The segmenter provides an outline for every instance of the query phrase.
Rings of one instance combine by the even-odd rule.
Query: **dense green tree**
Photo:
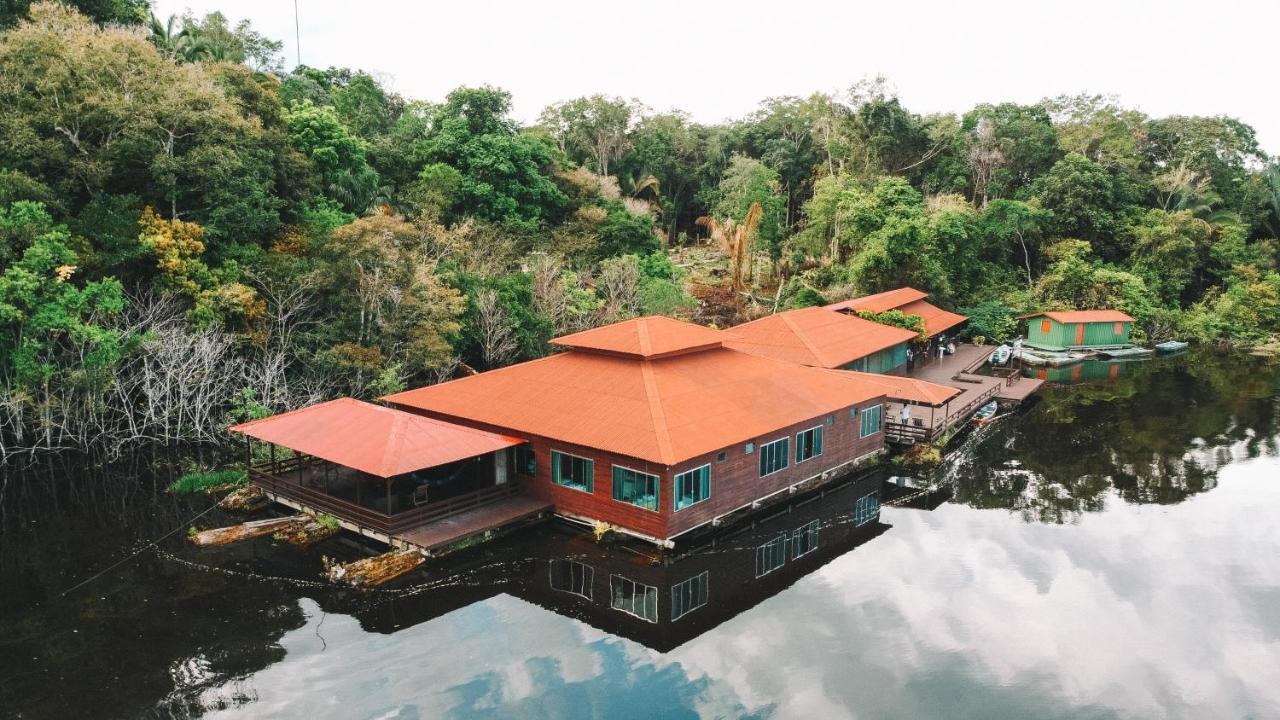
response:
[[[1047,111],[1039,105],[1024,106],[1012,103],[1002,103],[997,105],[981,104],[964,116],[961,128],[968,138],[968,155],[973,173],[973,194],[986,199],[1014,197],[1054,164],[1060,156],[1056,130]]]
[[[304,102],[285,111],[291,144],[312,162],[320,179],[321,187],[324,195],[338,202],[349,211],[359,213],[366,212],[378,197],[381,189],[379,174],[367,163],[366,144],[360,138],[353,136],[341,122],[333,109]]]
[[[1066,156],[1035,181],[1031,191],[1044,208],[1054,214],[1050,225],[1058,236],[1087,239],[1105,260],[1118,261],[1127,256],[1128,251],[1119,235],[1135,209],[1136,193],[1127,175],[1112,172],[1075,152]]]
[[[786,232],[785,211],[786,200],[783,194],[778,173],[763,162],[743,155],[735,155],[717,188],[717,198],[712,212],[715,216],[732,220],[739,223],[744,221],[751,206],[758,202],[764,212],[756,234],[758,246],[775,258],[780,256],[781,244]]]

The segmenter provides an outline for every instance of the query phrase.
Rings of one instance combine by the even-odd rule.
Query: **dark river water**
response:
[[[170,497],[140,457],[135,472],[54,468],[5,478],[0,545],[0,718],[248,717],[257,718],[1280,718],[1280,369],[1256,359],[1206,353],[1091,370],[1046,389],[1039,403],[961,438],[935,475],[903,481],[889,468],[780,508],[665,562],[547,524],[450,556],[379,591],[340,590],[319,582],[322,556],[353,559],[366,551],[341,539],[304,551],[265,538],[214,550],[190,548],[184,531],[213,500]],[[856,505],[869,488],[881,491],[879,518]],[[235,521],[214,509],[193,522],[205,528]]]

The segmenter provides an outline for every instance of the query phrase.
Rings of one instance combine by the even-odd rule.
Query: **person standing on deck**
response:
[[[902,407],[900,414],[900,420],[901,424],[905,425],[909,425],[911,417],[910,406],[905,403]]]

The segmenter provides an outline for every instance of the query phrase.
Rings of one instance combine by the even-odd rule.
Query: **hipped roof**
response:
[[[478,456],[523,443],[521,439],[446,422],[349,398],[342,398],[234,426],[230,430],[374,475],[385,478]]]
[[[863,311],[875,313],[897,310],[908,315],[915,315],[921,317],[924,323],[924,329],[926,337],[933,337],[968,320],[965,316],[942,309],[926,301],[927,294],[914,288],[905,287],[876,294],[848,300],[827,305],[824,309],[839,311]]]
[[[779,313],[736,326],[728,331],[732,338],[725,341],[727,346],[757,355],[816,367],[837,368],[874,353],[911,340],[917,336],[915,332],[816,307],[809,307]]]
[[[1018,319],[1027,319],[1040,316],[1047,316],[1060,323],[1120,322],[1131,322],[1135,319],[1120,310],[1098,310],[1054,311],[1039,312],[1022,316]]]
[[[885,395],[884,387],[853,374],[798,365],[750,354],[719,345],[727,335],[712,329],[671,328],[667,320],[670,337],[697,338],[712,347],[692,352],[687,346],[665,357],[639,355],[643,350],[624,338],[636,330],[610,326],[586,347],[472,376],[388,396],[385,401],[441,417],[462,419],[669,466]],[[679,342],[651,344],[648,352],[683,345]],[[635,348],[637,354],[619,354],[620,349]]]
[[[879,313],[898,308],[906,304],[927,298],[927,293],[908,287],[904,287],[875,294],[847,300],[825,306],[828,310],[862,310],[874,313]]]
[[[961,393],[961,389],[907,377],[847,371],[850,374],[860,376],[868,382],[879,385],[884,389],[886,396],[892,399],[936,407],[940,406]]]
[[[552,340],[552,344],[567,348],[641,358],[657,358],[710,349],[721,346],[723,333],[714,329],[661,316],[645,316],[559,337]]]

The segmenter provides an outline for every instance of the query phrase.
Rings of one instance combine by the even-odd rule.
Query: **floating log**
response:
[[[239,488],[225,496],[218,504],[221,509],[233,511],[250,512],[255,511],[269,504],[269,500],[256,485],[248,485]]]
[[[284,541],[297,546],[308,546],[335,535],[341,530],[341,526],[335,521],[326,522],[316,519],[304,523],[291,525],[276,531],[273,535],[274,539]]]
[[[384,584],[407,573],[425,562],[425,556],[417,550],[394,550],[382,555],[363,559],[344,564],[331,562],[326,559],[326,575],[331,582],[340,582],[356,587],[372,587]]]
[[[272,518],[248,522],[233,526],[206,530],[192,533],[191,538],[194,543],[199,546],[221,545],[274,533],[289,526],[302,524],[311,519],[304,514],[280,518]]]

